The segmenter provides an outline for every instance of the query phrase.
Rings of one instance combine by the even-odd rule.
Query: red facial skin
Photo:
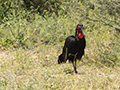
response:
[[[79,33],[80,26],[78,26],[77,34],[78,38],[82,39],[84,35],[83,34],[82,32]],[[83,28],[84,28],[84,27],[83,26]]]

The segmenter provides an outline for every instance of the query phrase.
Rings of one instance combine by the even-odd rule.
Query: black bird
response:
[[[86,42],[84,32],[83,30],[84,28],[83,24],[78,24],[76,27],[75,32],[75,36],[69,36],[66,38],[62,53],[58,58],[58,64],[65,62],[64,63],[68,60],[69,60],[69,62],[72,62],[74,69],[75,73],[77,73],[76,66],[76,59],[82,60],[81,59],[84,54],[84,50],[86,46]]]

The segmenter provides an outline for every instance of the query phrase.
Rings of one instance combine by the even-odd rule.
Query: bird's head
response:
[[[84,28],[83,24],[78,24],[76,27],[76,31],[75,36],[76,36],[80,39],[82,39],[85,35],[83,30]]]

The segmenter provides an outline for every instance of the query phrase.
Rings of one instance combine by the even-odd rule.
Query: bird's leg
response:
[[[76,66],[76,58],[74,62],[73,60],[73,65],[75,73],[77,73]]]
[[[76,66],[76,58],[75,61],[75,73],[77,73]]]

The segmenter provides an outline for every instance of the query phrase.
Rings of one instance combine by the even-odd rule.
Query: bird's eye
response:
[[[80,26],[78,26],[78,29],[80,29]]]

